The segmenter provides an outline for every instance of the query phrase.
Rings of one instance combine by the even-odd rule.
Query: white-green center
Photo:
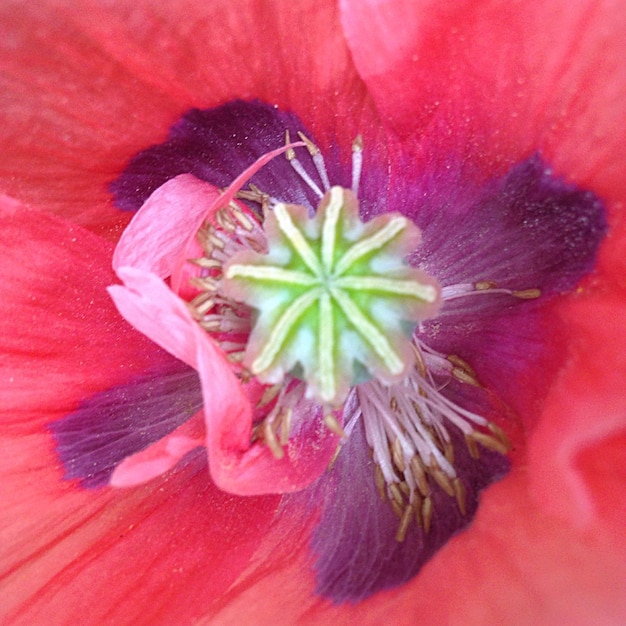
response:
[[[439,288],[431,277],[405,263],[403,258],[419,244],[420,232],[409,220],[398,214],[388,214],[364,223],[359,219],[358,201],[352,192],[337,186],[327,192],[312,219],[304,206],[279,204],[266,212],[264,225],[268,250],[265,255],[248,250],[236,254],[224,268],[222,289],[225,295],[255,309],[257,313],[247,347],[244,365],[264,383],[279,383],[288,372],[307,383],[307,395],[328,406],[340,406],[351,386],[373,377],[390,384],[403,378],[414,361],[410,338],[417,323],[434,313],[439,299]]]

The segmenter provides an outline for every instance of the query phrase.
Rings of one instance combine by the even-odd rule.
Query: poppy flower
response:
[[[624,288],[621,125],[626,84],[619,7],[593,4],[460,2],[444,6],[400,2],[345,2],[269,8],[267,3],[88,4],[79,14],[70,3],[5,3],[0,11],[4,163],[0,167],[3,217],[3,444],[2,595],[8,623],[104,623],[295,623],[414,621],[618,622],[624,613],[624,393]],[[449,301],[418,335],[433,355],[457,356],[457,378],[448,375],[443,395],[463,410],[488,414],[514,441],[509,475],[477,495],[509,467],[504,454],[483,447],[475,461],[458,430],[448,426],[468,511],[429,474],[435,511],[430,532],[414,523],[399,542],[397,514],[377,493],[363,418],[356,423],[328,471],[338,435],[318,426],[322,413],[293,405],[301,427],[284,445],[301,453],[291,465],[248,436],[255,419],[237,420],[217,401],[210,412],[230,417],[219,438],[206,438],[209,398],[201,393],[196,373],[130,327],[113,307],[105,288],[118,282],[110,266],[117,240],[136,208],[138,220],[173,190],[176,204],[212,198],[257,158],[278,147],[284,130],[302,130],[319,146],[331,184],[351,187],[353,139],[363,135],[363,159],[358,198],[366,221],[398,210],[422,229],[422,242],[408,260],[436,278]],[[283,201],[315,209],[316,194],[286,160],[277,158],[256,173],[255,186]],[[174,445],[175,466],[158,467],[151,481],[124,490],[104,487],[122,464],[161,440]],[[221,353],[213,351],[201,364],[211,364],[212,392],[241,408],[228,394],[242,393]],[[164,257],[148,243],[130,266],[154,270]],[[160,344],[176,354],[192,325],[184,324],[178,345],[165,326]],[[157,222],[150,234],[166,244],[166,229]],[[126,288],[166,283],[135,282],[122,270]],[[245,472],[226,485],[233,462]],[[318,174],[305,155],[299,158],[312,177]],[[238,495],[251,483],[257,495]]]

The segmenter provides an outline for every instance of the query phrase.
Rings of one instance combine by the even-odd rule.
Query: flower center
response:
[[[418,324],[437,313],[441,303],[460,298],[504,294],[524,300],[540,297],[539,289],[501,289],[491,280],[439,287],[434,279],[403,261],[419,245],[420,231],[400,214],[388,214],[364,223],[359,218],[357,194],[361,168],[361,142],[353,144],[353,190],[330,186],[321,152],[301,134],[318,173],[322,188],[310,177],[290,146],[285,151],[291,165],[322,200],[313,216],[307,207],[285,203],[252,186],[236,196],[261,208],[257,211],[233,200],[216,214],[214,222],[204,224],[197,236],[205,255],[191,261],[203,269],[193,281],[200,293],[189,305],[200,325],[220,344],[244,383],[255,379],[267,387],[256,404],[257,419],[252,440],[264,442],[279,459],[299,416],[294,408],[304,397],[314,400],[324,411],[326,425],[345,442],[357,421],[362,420],[376,470],[375,477],[380,496],[389,502],[400,520],[396,539],[403,541],[413,520],[428,533],[434,509],[432,489],[435,484],[456,501],[461,514],[466,514],[465,488],[456,470],[450,427],[462,433],[471,457],[480,457],[480,446],[505,454],[511,446],[505,434],[487,419],[449,399],[441,390],[453,384],[484,393],[472,366],[456,355],[439,353],[427,344]]]
[[[266,254],[246,250],[235,255],[224,268],[223,291],[226,296],[251,306],[257,313],[243,363],[264,383],[281,383],[289,372],[307,384],[307,395],[328,406],[338,407],[344,402],[351,386],[369,376],[390,384],[405,377],[412,360],[410,337],[415,326],[431,312],[438,297],[438,289],[432,280],[402,262],[403,253],[410,251],[419,239],[417,229],[401,215],[386,215],[363,225],[358,216],[358,204],[352,192],[334,186],[323,198],[314,217],[309,219],[307,207],[279,203],[266,212],[264,222],[268,250]]]

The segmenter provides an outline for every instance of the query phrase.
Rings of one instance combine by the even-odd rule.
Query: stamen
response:
[[[286,157],[291,166],[315,194],[320,198],[324,195],[318,186],[312,179],[306,171],[300,162],[296,157],[294,150],[290,148],[286,152]],[[289,131],[286,131],[286,144],[290,144],[290,138]]]
[[[398,542],[402,542],[405,540],[414,512],[412,506],[406,506],[403,514],[401,520],[398,530],[396,534],[396,539]]]
[[[466,493],[464,485],[458,477],[453,480],[454,493],[457,503],[459,509],[462,515],[466,515]]]
[[[343,440],[347,440],[347,435],[338,421],[332,414],[328,413],[323,418],[324,423],[330,431],[337,435]]]
[[[351,188],[355,195],[358,196],[363,159],[363,143],[362,136],[358,135],[355,139],[352,146],[352,179]]]
[[[424,500],[422,504],[421,516],[422,522],[423,527],[425,534],[429,534],[431,527],[432,520],[434,508],[432,498],[428,495]]]
[[[494,281],[479,281],[475,283],[468,283],[446,286],[441,289],[441,299],[447,301],[466,296],[492,294],[500,294],[509,295],[521,299],[538,299],[541,295],[541,290],[536,288],[531,288],[523,290],[514,290],[503,288],[499,288]]]
[[[324,190],[328,191],[331,187],[322,153],[317,146],[306,137],[302,132],[298,131],[298,135],[305,144],[312,158],[314,164],[323,184]]]
[[[466,513],[466,497],[465,488],[454,467],[454,451],[447,428],[452,425],[464,433],[471,456],[476,458],[480,456],[478,445],[505,455],[509,448],[508,440],[499,428],[480,416],[459,406],[441,394],[439,385],[435,384],[428,363],[435,362],[439,371],[464,383],[480,386],[473,368],[460,357],[453,355],[446,358],[431,349],[421,350],[421,343],[417,338],[414,347],[416,362],[411,374],[400,383],[387,388],[375,380],[357,387],[362,418],[364,422],[366,437],[376,464],[376,487],[382,498],[388,497],[394,510],[401,520],[396,539],[402,542],[406,536],[408,519],[414,519],[429,533],[435,507],[431,496],[431,483],[455,500],[461,514]],[[409,502],[412,512],[410,516],[406,513],[405,498]],[[488,428],[489,433],[477,428]]]
[[[270,449],[276,459],[279,460],[284,457],[284,451],[276,436],[273,423],[275,415],[271,414],[263,421],[263,438],[266,444]]]

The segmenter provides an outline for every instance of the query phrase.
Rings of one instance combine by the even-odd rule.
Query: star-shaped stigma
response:
[[[358,199],[351,191],[335,185],[324,195],[314,217],[309,219],[307,207],[280,203],[266,211],[264,225],[267,242],[267,254],[246,250],[234,255],[224,268],[222,291],[228,298],[250,305],[256,312],[243,363],[262,383],[280,383],[288,373],[306,382],[308,396],[329,407],[340,406],[352,386],[374,377],[389,385],[403,378],[415,361],[411,337],[417,323],[435,313],[439,298],[439,289],[434,279],[405,263],[404,258],[419,245],[420,232],[409,220],[398,214],[386,214],[363,224],[359,217]]]

